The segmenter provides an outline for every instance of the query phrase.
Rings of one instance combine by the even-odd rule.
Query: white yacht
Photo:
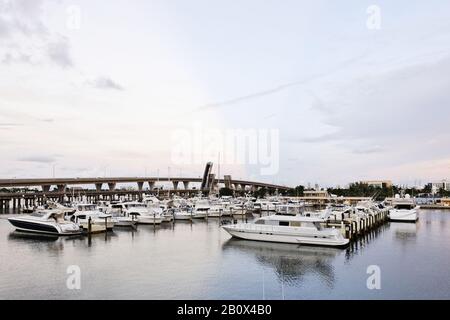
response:
[[[103,232],[107,230],[112,230],[116,222],[112,218],[112,216],[103,212],[99,210],[95,204],[86,204],[76,204],[76,212],[70,216],[70,220],[80,225],[82,228],[87,230],[89,227],[89,218],[91,221],[91,232],[94,233],[99,232]]]
[[[134,215],[129,215],[126,211],[126,210],[125,206],[121,203],[113,203],[109,205],[105,211],[106,213],[111,215],[116,227],[135,227],[137,223],[137,220]]]
[[[155,212],[157,215],[158,213],[161,218],[162,222],[169,222],[173,221],[173,214],[169,212],[168,213],[169,206],[168,202],[162,201],[160,201],[157,197],[153,196],[147,196],[147,195],[143,197],[143,202],[151,213]]]
[[[303,205],[290,203],[292,204],[282,204],[277,206],[276,210],[276,214],[279,215],[289,215],[294,216],[302,213],[303,211]]]
[[[255,204],[258,209],[259,207],[261,211],[266,211],[264,212],[271,211],[276,211],[276,207],[282,203],[273,200],[259,199],[255,202]]]
[[[162,224],[162,218],[160,213],[147,207],[146,203],[134,202],[124,202],[125,211],[127,216],[134,216],[137,220],[138,224]]]
[[[323,228],[321,224],[325,221],[322,219],[300,216],[272,215],[257,219],[254,223],[242,223],[222,226],[224,229],[234,237],[250,240],[274,242],[298,244],[303,245],[319,245],[339,247],[345,246],[349,244],[349,240],[343,236],[339,229],[331,228]]]
[[[52,209],[50,210],[39,210],[28,215],[24,216],[8,218],[8,221],[19,230],[24,231],[64,236],[67,235],[75,235],[83,233],[78,225],[64,219],[64,211]]]
[[[172,213],[175,220],[192,220],[193,216],[192,215],[192,211],[187,209],[175,208],[174,209],[170,209],[171,214]]]
[[[223,213],[224,210],[222,205],[219,203],[214,203],[216,204],[212,204],[207,214],[208,218],[211,217],[213,218],[222,217]]]
[[[208,216],[208,212],[211,207],[209,200],[205,199],[200,199],[196,201],[195,204],[192,214],[192,218],[197,219],[203,219],[207,217]]]
[[[219,202],[222,207],[222,212],[221,216],[231,216],[232,208],[233,204],[232,203],[232,197],[230,196],[222,196],[219,200]]]
[[[397,194],[394,199],[392,205],[394,207],[389,210],[389,221],[408,222],[415,222],[418,220],[417,209],[419,208],[414,201],[407,193],[403,199]]]

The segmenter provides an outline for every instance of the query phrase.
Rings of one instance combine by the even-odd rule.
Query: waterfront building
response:
[[[365,184],[376,188],[384,188],[382,187],[389,188],[393,186],[391,185],[393,185],[391,180],[367,180],[363,181],[360,181],[361,184]]]

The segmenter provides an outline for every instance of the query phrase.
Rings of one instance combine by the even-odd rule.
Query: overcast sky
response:
[[[173,163],[173,130],[193,130],[194,125],[226,131],[232,129],[276,129],[279,133],[279,168],[274,175],[262,175],[259,165],[221,164],[221,175],[228,173],[238,177],[290,185],[304,184],[339,185],[362,179],[391,179],[397,184],[450,178],[450,1],[445,1],[317,1],[262,1],[254,0],[232,1],[167,1],[130,1],[0,0],[0,177],[49,177],[55,172],[58,177],[155,174],[166,175],[169,167],[172,175],[200,176],[203,165]],[[380,10],[379,28],[369,28],[367,22],[374,14],[367,8],[375,4]]]

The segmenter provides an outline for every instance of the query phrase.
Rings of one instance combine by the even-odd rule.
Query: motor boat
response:
[[[168,210],[173,214],[174,220],[192,220],[192,210],[188,209],[175,208],[173,209]]]
[[[221,217],[223,213],[224,210],[222,205],[218,203],[214,204],[213,203],[207,213],[208,218],[214,218]]]
[[[294,216],[302,213],[303,207],[304,209],[303,205],[297,204],[292,204],[282,204],[277,206],[276,210],[276,214],[279,215],[289,215]]]
[[[138,202],[124,202],[123,204],[125,212],[127,216],[134,216],[137,220],[138,224],[162,224],[162,218],[160,212],[148,208],[147,204]]]
[[[162,220],[162,222],[171,222],[174,220],[174,216],[172,212],[169,209],[166,204],[162,204],[162,202],[158,207],[160,208],[154,208],[154,210],[159,210]]]
[[[417,209],[419,208],[414,201],[407,193],[403,199],[398,195],[396,195],[392,203],[392,207],[389,211],[389,221],[406,222],[415,222],[418,220]]]
[[[249,240],[275,242],[296,244],[305,245],[317,245],[339,247],[343,247],[349,245],[349,239],[345,238],[339,229],[333,228],[325,228],[321,225],[325,220],[311,217],[306,217],[299,215],[294,216],[280,215],[270,215],[258,219],[251,223],[241,223],[221,226],[221,227],[234,237]]]
[[[64,212],[57,209],[52,209],[48,210],[39,210],[28,215],[24,216],[7,218],[9,222],[20,231],[26,231],[30,232],[64,236],[67,235],[75,235],[83,233],[78,225],[64,219]]]
[[[221,216],[231,216],[232,208],[233,204],[232,203],[232,197],[230,196],[222,196],[219,200],[220,205],[221,205],[223,210]]]
[[[168,211],[169,207],[169,203],[167,202],[160,201],[159,199],[154,196],[148,195],[144,196],[144,197],[142,202],[146,204],[147,208],[151,211],[151,213],[155,212],[157,214],[161,217],[162,222],[169,222],[173,221],[173,214],[169,212]]]
[[[258,199],[255,203],[256,207],[263,211],[268,212],[266,211],[271,211],[275,212],[276,211],[276,207],[281,204],[280,202],[276,201],[271,201],[264,199]]]
[[[242,218],[246,216],[248,212],[253,212],[254,207],[254,203],[250,201],[240,201],[240,202],[233,204],[231,208],[231,215],[235,218]]]
[[[115,225],[115,221],[113,220],[111,215],[103,212],[99,210],[95,204],[90,204],[80,203],[75,206],[76,210],[74,214],[70,216],[70,220],[79,224],[82,228],[87,230],[89,227],[89,220],[90,218],[91,230],[92,233],[98,232],[102,232],[108,230],[112,230]]]
[[[192,212],[192,218],[197,219],[203,219],[207,217],[208,216],[208,212],[211,207],[209,200],[205,199],[200,199],[196,201],[195,204],[194,208]]]
[[[124,207],[122,203],[112,203],[105,209],[104,209],[106,213],[111,215],[112,219],[115,223],[115,227],[135,227],[137,223],[137,219],[134,215],[130,215],[126,212],[126,208]]]

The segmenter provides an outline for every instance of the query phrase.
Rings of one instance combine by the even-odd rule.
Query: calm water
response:
[[[186,222],[178,222],[154,228],[150,226],[139,226],[137,231],[117,230],[111,233],[92,236],[90,242],[87,237],[67,238],[44,238],[18,233],[8,222],[5,215],[0,216],[0,299],[258,299],[382,299],[450,299],[450,211],[423,210],[418,224],[393,223],[387,224],[347,249],[335,249],[232,240],[226,232],[220,229],[217,220]],[[78,265],[81,269],[81,290],[69,290],[66,286],[68,265]],[[369,290],[366,286],[368,265],[378,265],[381,270],[381,290]]]

